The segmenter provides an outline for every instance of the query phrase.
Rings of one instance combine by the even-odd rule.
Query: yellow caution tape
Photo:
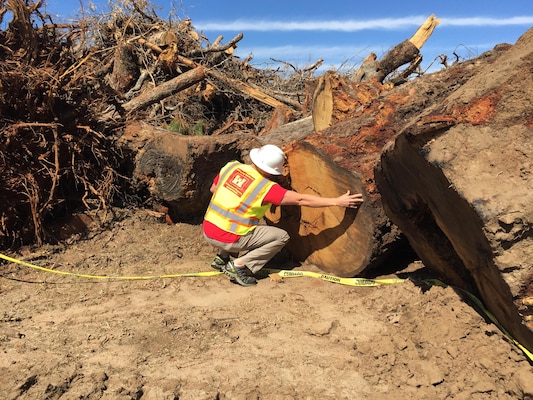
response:
[[[283,278],[307,277],[317,278],[326,281],[351,286],[368,286],[366,287],[400,283],[406,281],[403,279],[396,278],[384,279],[377,279],[355,278],[343,278],[331,275],[308,271],[277,270],[275,270],[279,276]]]
[[[186,277],[207,277],[220,275],[223,273],[218,271],[199,272],[175,274],[142,276],[118,276],[96,275],[84,274],[54,270],[29,263],[4,255],[0,253],[0,258],[8,261],[14,263],[46,272],[63,275],[73,276],[77,277],[95,279],[120,280],[143,280],[167,278]]]
[[[36,265],[7,256],[0,253],[0,258],[7,261],[46,272],[63,275],[94,279],[123,280],[144,280],[183,277],[208,277],[221,275],[224,273],[217,271],[198,272],[162,275],[136,276],[120,276],[94,275],[69,272],[51,269]],[[300,277],[312,277],[335,283],[352,286],[376,286],[386,284],[400,283],[404,281],[403,279],[377,279],[377,280],[361,278],[341,278],[333,275],[323,274],[307,271],[300,271],[278,270],[264,269],[268,271],[275,273],[283,278]]]

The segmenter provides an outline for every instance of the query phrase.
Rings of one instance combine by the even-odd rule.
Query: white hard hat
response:
[[[252,161],[257,167],[266,172],[272,175],[281,175],[283,171],[284,164],[285,158],[284,152],[278,147],[274,145],[268,144],[259,148],[255,148],[250,151],[250,157]]]

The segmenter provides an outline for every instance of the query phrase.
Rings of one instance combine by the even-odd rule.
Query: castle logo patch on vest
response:
[[[226,181],[224,183],[224,187],[232,192],[239,197],[242,197],[246,190],[254,181],[255,178],[238,168],[233,171]]]

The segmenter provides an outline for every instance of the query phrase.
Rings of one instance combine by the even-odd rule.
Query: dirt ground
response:
[[[264,273],[257,286],[245,288],[232,283],[224,276],[116,280],[74,277],[1,261],[0,302],[2,308],[0,324],[0,387],[3,399],[377,399],[533,399],[533,366],[524,353],[493,324],[450,287],[420,285],[419,278],[428,274],[420,262],[394,266],[398,273],[385,275],[409,278],[401,283],[372,287],[354,287],[307,277],[274,280]],[[57,271],[94,275],[154,276],[211,270],[209,264],[215,252],[201,238],[201,226],[182,224],[166,225],[142,209],[81,240],[70,240],[62,245],[45,247],[33,252],[29,248],[11,256]],[[295,269],[321,272],[311,265],[301,265]]]

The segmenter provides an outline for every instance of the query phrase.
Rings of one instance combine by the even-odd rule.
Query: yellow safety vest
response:
[[[220,172],[218,184],[208,207],[204,218],[221,229],[242,236],[254,229],[271,205],[262,205],[263,200],[270,189],[275,183],[265,178],[251,166],[234,161],[225,165]]]

